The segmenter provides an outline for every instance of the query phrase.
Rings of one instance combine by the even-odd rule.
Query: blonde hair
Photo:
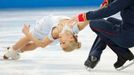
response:
[[[66,52],[70,52],[74,50],[74,49],[78,49],[81,48],[81,44],[82,43],[78,42],[77,35],[75,35],[71,32],[67,30],[67,31],[65,32],[70,33],[73,35],[74,41],[71,41],[69,45],[65,48],[62,49]]]

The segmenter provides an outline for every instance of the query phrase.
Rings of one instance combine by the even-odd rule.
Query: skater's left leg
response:
[[[113,42],[111,41],[109,41],[108,46],[116,53],[118,58],[117,59],[117,60],[114,65],[115,68],[119,68],[124,65],[127,60],[129,60],[130,61],[134,59],[134,55],[133,54],[128,48],[124,48],[117,45]]]
[[[102,35],[100,35],[101,38],[104,42],[105,40],[105,42],[112,50],[117,56],[117,60],[114,64],[114,66],[117,70],[120,69],[124,69],[122,67],[125,63],[125,62],[129,60],[129,61],[134,60],[134,56],[132,52],[127,48],[124,48],[119,46],[112,41],[108,38]],[[134,62],[130,63],[131,64]]]
[[[29,43],[24,46],[19,50],[22,52],[35,50],[38,46],[35,45],[37,44],[30,42],[32,43]]]

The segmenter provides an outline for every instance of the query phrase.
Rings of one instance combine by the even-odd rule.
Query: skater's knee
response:
[[[92,29],[98,27],[99,23],[98,24],[96,20],[92,21],[90,23],[90,28]]]
[[[93,31],[97,31],[95,30],[97,29],[99,24],[94,21],[91,21],[89,27],[90,25],[90,27]]]
[[[113,24],[114,25],[120,25],[122,21],[118,19],[113,17],[109,17],[108,19],[107,17],[107,21]]]
[[[25,36],[25,38],[24,36],[25,41],[30,41],[30,39],[29,38]]]
[[[100,20],[92,20],[90,23],[90,28],[94,31],[99,29],[103,27],[101,26],[105,27],[106,23],[107,22],[103,19],[98,19]]]

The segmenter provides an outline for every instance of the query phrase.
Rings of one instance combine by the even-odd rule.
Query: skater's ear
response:
[[[77,49],[81,48],[81,42],[78,42],[77,47]]]
[[[67,47],[62,49],[66,52],[70,52],[76,49],[82,48],[81,47],[81,43],[79,42],[78,41],[76,37],[75,38],[74,36],[75,40],[71,40],[67,46],[65,46]],[[66,42],[67,42],[67,41],[66,40]]]
[[[80,42],[76,42],[72,41],[74,42],[70,42],[68,46],[65,48],[62,49],[66,52],[71,52],[75,50],[76,49],[77,49],[81,48],[81,43]]]

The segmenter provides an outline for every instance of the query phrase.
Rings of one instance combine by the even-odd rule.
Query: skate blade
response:
[[[130,61],[132,61],[132,62],[126,65],[116,69],[117,71],[121,71],[129,67],[134,64],[134,59]]]
[[[11,47],[0,47],[0,51],[2,52],[5,51],[9,51],[7,50]]]
[[[85,66],[85,67],[87,71],[91,71],[93,69],[88,67]]]
[[[4,55],[3,58],[5,60],[9,59],[10,58]]]

